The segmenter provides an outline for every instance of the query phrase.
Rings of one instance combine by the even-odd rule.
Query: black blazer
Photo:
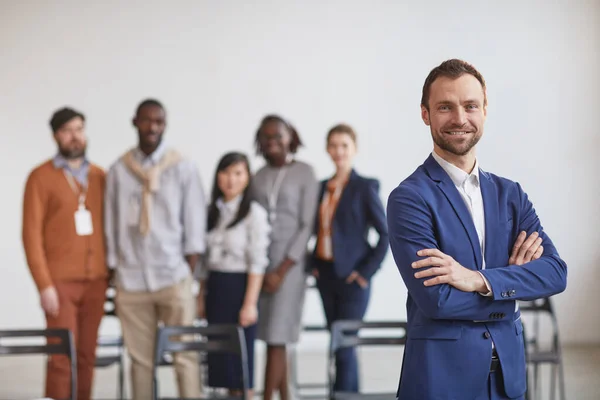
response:
[[[380,267],[389,247],[388,231],[385,210],[379,195],[379,180],[370,178],[362,177],[353,169],[346,186],[342,193],[333,218],[332,227],[332,245],[335,275],[343,279],[355,270],[366,279],[370,279]],[[373,248],[368,241],[368,234],[371,226],[379,233],[379,241]],[[318,208],[317,210],[313,232],[317,235],[320,224],[320,214]],[[323,197],[328,179],[320,182],[319,203]],[[316,247],[311,256],[315,257]]]

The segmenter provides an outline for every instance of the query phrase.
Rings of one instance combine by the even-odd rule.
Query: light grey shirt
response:
[[[206,205],[201,180],[194,162],[183,160],[163,171],[160,177],[160,188],[153,196],[150,225],[150,233],[145,237],[139,233],[139,219],[143,188],[141,181],[131,172],[120,158],[110,168],[107,175],[105,201],[105,229],[107,252],[107,263],[110,268],[116,268],[118,284],[126,291],[156,291],[175,284],[191,274],[190,268],[185,259],[185,255],[200,254],[205,250]],[[168,148],[163,142],[149,157],[136,148],[135,156],[145,169],[156,164]]]
[[[207,250],[197,270],[197,276],[201,279],[205,279],[211,271],[235,273],[242,273],[263,274],[269,263],[268,252],[270,241],[269,237],[271,230],[266,211],[261,205],[254,201],[251,202],[248,214],[233,227],[229,227],[237,215],[242,198],[241,195],[226,203],[220,199],[216,202],[220,213],[218,224],[207,234]]]

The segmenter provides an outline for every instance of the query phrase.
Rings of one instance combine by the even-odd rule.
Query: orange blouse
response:
[[[332,242],[332,224],[336,209],[340,198],[347,181],[341,182],[332,180],[327,182],[322,200],[319,209],[319,224],[317,236],[316,251],[316,256],[320,259],[328,261],[333,261]]]

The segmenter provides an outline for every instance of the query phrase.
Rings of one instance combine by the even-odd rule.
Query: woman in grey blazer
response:
[[[267,115],[261,122],[255,138],[257,153],[264,157],[267,164],[258,171],[253,180],[254,198],[267,210],[271,227],[271,244],[269,248],[269,263],[264,278],[263,288],[259,301],[258,339],[265,341],[267,345],[267,350],[264,392],[264,400],[272,399],[274,391],[278,390],[282,400],[288,400],[287,366],[286,345],[297,342],[299,338],[306,285],[305,261],[308,241],[311,236],[318,199],[318,182],[312,167],[304,162],[295,160],[293,156],[302,143],[295,129],[281,117],[276,115]]]

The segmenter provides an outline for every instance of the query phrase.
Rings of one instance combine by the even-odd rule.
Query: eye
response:
[[[467,110],[473,110],[478,109],[478,108],[477,104],[473,104],[475,103],[471,104],[468,104],[466,107]]]
[[[448,111],[450,110],[450,106],[446,105],[442,105],[437,109],[440,111]]]

